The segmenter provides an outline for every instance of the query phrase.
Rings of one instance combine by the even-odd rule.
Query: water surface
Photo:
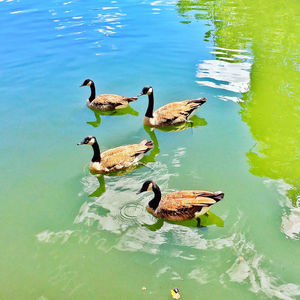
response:
[[[299,245],[300,220],[299,109],[299,2],[278,0],[255,3],[236,0],[226,1],[48,1],[11,1],[0,1],[1,21],[0,37],[1,77],[1,180],[0,299],[170,299],[170,288],[179,288],[183,299],[295,299],[300,298]],[[132,110],[113,116],[97,116],[84,105],[90,91],[78,86],[87,78],[93,78],[98,93],[117,93],[134,97],[146,85],[153,85],[156,107],[175,100],[205,96],[209,101],[198,110],[197,126],[176,132],[150,131],[143,126],[143,116],[147,106],[147,97],[142,97],[131,105]],[[151,195],[135,195],[146,179],[155,179],[164,193],[181,189],[224,190],[226,199],[213,207],[204,227],[199,229],[192,223],[182,224],[160,223],[144,210]],[[90,147],[76,147],[85,135],[96,135],[102,150],[150,137],[156,144],[148,160],[148,165],[122,177],[96,178],[88,172],[88,163],[92,155]]]

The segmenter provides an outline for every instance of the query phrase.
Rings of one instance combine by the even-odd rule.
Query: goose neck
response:
[[[153,113],[154,103],[154,99],[153,92],[149,95],[148,96],[148,106],[145,116],[149,118],[153,118]]]
[[[101,159],[100,148],[97,142],[97,141],[92,145],[94,153],[94,154],[91,161],[94,162],[99,162],[100,164]]]
[[[159,205],[159,203],[161,199],[161,193],[160,189],[156,184],[154,187],[153,185],[154,198],[148,203],[149,207],[153,209],[155,211]]]
[[[96,95],[95,85],[93,81],[90,86],[91,92],[91,96],[90,94],[89,101],[91,102],[95,99]]]

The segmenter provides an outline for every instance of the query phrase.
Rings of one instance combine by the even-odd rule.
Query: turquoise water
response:
[[[295,299],[300,298],[299,245],[300,220],[299,199],[299,124],[299,26],[299,2],[275,0],[270,4],[263,0],[259,4],[235,1],[67,1],[40,2],[28,1],[0,1],[1,20],[0,39],[1,74],[2,83],[0,87],[1,141],[1,212],[0,299],[170,299],[170,288],[179,288],[183,299]],[[199,126],[176,132],[146,131],[143,125],[143,116],[147,107],[147,97],[141,97],[127,114],[98,117],[84,105],[90,90],[78,87],[88,77],[95,81],[97,93],[116,93],[135,97],[146,84],[154,86],[155,108],[172,101],[205,96],[209,100],[197,112]],[[151,195],[135,195],[146,179],[154,179],[164,192],[183,189],[223,190],[226,198],[212,208],[203,228],[196,228],[195,223],[181,224],[164,223],[150,226],[158,221],[144,210]],[[75,146],[86,135],[96,135],[102,150],[150,137],[155,143],[148,165],[124,176],[98,179],[89,173],[88,164],[92,156],[91,148]]]

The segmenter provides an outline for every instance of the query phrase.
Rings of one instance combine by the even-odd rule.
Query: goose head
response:
[[[93,136],[88,136],[86,137],[79,143],[76,145],[92,145],[96,143],[97,141],[95,137]]]
[[[81,87],[86,86],[90,86],[94,83],[91,79],[88,79],[84,80],[84,82],[79,86]]]
[[[148,191],[152,191],[154,187],[155,189],[157,185],[156,185],[153,181],[149,180],[144,182],[142,187],[138,193],[136,194],[138,194]]]
[[[140,94],[139,93],[138,97],[144,95],[149,95],[153,94],[153,88],[150,86],[145,86],[142,90]]]

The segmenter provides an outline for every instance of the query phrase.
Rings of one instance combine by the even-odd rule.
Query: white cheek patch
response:
[[[147,191],[152,191],[152,183],[148,186]]]
[[[95,139],[93,137],[88,143],[88,145],[93,145],[95,143]]]
[[[89,81],[87,85],[88,86],[90,86],[92,83],[92,81]]]
[[[152,94],[153,90],[154,89],[150,88],[147,93],[147,95],[148,95]]]

